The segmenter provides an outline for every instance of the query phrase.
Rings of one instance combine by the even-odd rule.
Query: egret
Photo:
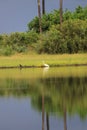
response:
[[[43,67],[48,67],[50,66],[43,61]]]

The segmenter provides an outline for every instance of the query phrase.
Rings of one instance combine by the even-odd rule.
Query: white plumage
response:
[[[50,66],[43,61],[43,65],[44,67],[48,67]]]

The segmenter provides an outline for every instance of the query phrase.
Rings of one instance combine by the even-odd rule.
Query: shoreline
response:
[[[43,55],[35,54],[25,54],[27,55],[21,54],[20,55],[18,54],[6,57],[5,56],[1,56],[0,59],[0,69],[12,69],[16,68],[20,69],[27,68],[42,68],[46,67],[43,65],[47,64],[50,67],[62,67],[77,66],[87,66],[87,53],[83,54],[65,54],[57,55],[53,55],[41,54]],[[43,62],[44,60],[44,64]]]
[[[20,69],[31,68],[48,68],[48,67],[42,66],[44,65],[40,66],[33,66],[35,65],[29,66],[24,65],[21,65],[17,66],[0,66],[0,69],[18,69],[16,68]],[[72,67],[75,66],[73,67],[77,66],[75,67],[83,66],[87,66],[87,64],[64,64],[66,65],[60,64],[62,65],[49,65],[49,69],[50,68],[55,67]]]

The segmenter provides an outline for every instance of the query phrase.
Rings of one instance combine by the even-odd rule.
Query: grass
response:
[[[29,66],[41,66],[42,64],[43,59],[45,62],[51,66],[55,66],[70,65],[82,65],[86,64],[87,66],[87,53],[85,54],[70,54],[54,55],[50,55],[44,54],[40,55],[36,54],[25,54],[27,55],[22,54],[18,54],[10,56],[0,56],[0,67],[5,66],[19,66],[19,64]]]

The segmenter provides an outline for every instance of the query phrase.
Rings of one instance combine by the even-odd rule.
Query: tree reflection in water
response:
[[[46,113],[46,120],[47,130],[51,130],[49,128],[49,115],[50,114]]]
[[[42,130],[44,130],[44,94],[42,94]]]
[[[63,108],[64,120],[64,130],[67,130],[67,120],[66,122],[67,119],[66,114],[67,116],[66,111],[66,106],[64,102],[63,104]]]
[[[86,118],[87,114],[87,111],[84,111],[85,109],[87,110],[87,105],[86,101],[87,93],[87,77],[80,78],[78,77],[58,78],[54,78],[54,77],[52,78],[40,79],[39,83],[42,84],[43,84],[44,96],[44,110],[46,114],[47,130],[49,130],[49,117],[50,113],[56,114],[63,117],[64,121],[64,130],[67,130],[67,113],[71,115],[78,113],[81,119]],[[40,104],[39,100],[31,100],[33,101],[35,106],[33,106],[34,108],[36,107],[36,109],[40,110],[40,107],[36,105],[39,104],[40,106]],[[42,89],[41,86],[39,90]]]
[[[46,120],[46,124],[47,130],[50,130],[50,115],[55,115],[55,113],[58,117],[61,116],[64,120],[64,130],[67,130],[67,112],[71,117],[71,115],[78,114],[81,119],[85,119],[87,116],[87,100],[86,102],[87,96],[87,76],[79,77],[75,77],[71,76],[67,77],[58,77],[54,76],[52,77],[48,77],[32,79],[0,79],[0,96],[9,96],[11,95],[21,97],[25,96],[29,96],[31,99],[31,104],[34,109],[42,112],[42,130],[46,129],[45,128],[44,126]],[[46,119],[44,119],[45,115],[46,113]]]

